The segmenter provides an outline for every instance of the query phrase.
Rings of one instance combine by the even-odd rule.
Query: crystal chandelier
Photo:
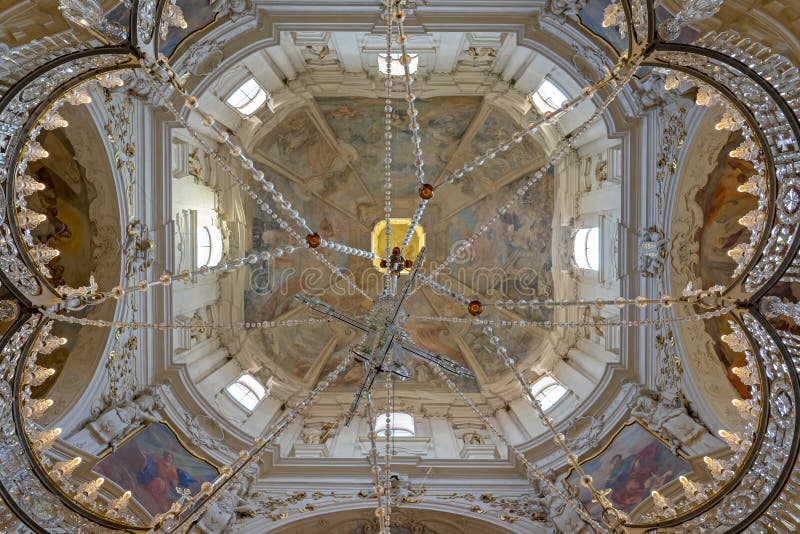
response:
[[[657,25],[653,4],[638,0],[613,1],[606,9],[603,27],[617,27],[629,47],[605,76],[553,110],[540,115],[432,184],[425,167],[426,131],[420,123],[415,84],[419,58],[408,49],[407,17],[417,6],[402,0],[385,0],[380,8],[386,32],[382,68],[385,85],[383,145],[384,219],[372,241],[382,245],[369,251],[323,238],[218,119],[200,105],[168,58],[156,53],[172,28],[186,28],[187,22],[177,3],[146,0],[132,3],[128,27],[108,21],[99,4],[89,1],[61,1],[64,18],[88,30],[104,44],[66,43],[64,53],[31,51],[33,70],[12,82],[0,101],[0,176],[5,182],[4,217],[0,220],[2,283],[12,295],[0,303],[1,319],[14,322],[2,339],[4,409],[2,500],[14,518],[32,530],[185,532],[245,478],[267,449],[357,361],[364,368],[344,424],[364,409],[370,426],[368,460],[379,533],[391,533],[393,508],[399,503],[392,477],[392,422],[396,383],[412,376],[405,358],[422,361],[508,450],[530,481],[596,532],[624,532],[630,527],[672,532],[749,528],[767,532],[800,483],[795,467],[800,447],[798,413],[800,338],[775,318],[797,321],[798,305],[766,293],[780,283],[797,282],[800,211],[800,72],[788,59],[735,32],[709,33],[690,45],[675,42],[685,26],[716,14],[722,1],[685,0],[675,16]],[[696,91],[696,105],[725,107],[716,129],[740,133],[743,140],[730,155],[751,162],[757,173],[738,189],[756,198],[758,207],[738,220],[750,239],[727,252],[737,265],[731,281],[706,289],[687,288],[682,295],[658,294],[610,299],[501,299],[490,302],[444,280],[450,266],[489,232],[544,176],[546,169],[567,157],[581,138],[631,85],[644,66],[663,75],[665,91]],[[147,518],[131,509],[132,491],[108,487],[103,477],[76,476],[83,458],[58,459],[51,454],[63,430],[40,424],[55,401],[35,397],[35,388],[49,381],[56,371],[37,364],[37,359],[61,348],[68,340],[50,333],[55,323],[123,331],[150,330],[171,332],[198,328],[234,332],[317,325],[328,322],[346,325],[360,336],[342,360],[301,399],[275,419],[211,482],[205,482],[198,493],[178,488],[179,497],[166,512]],[[292,243],[195,269],[152,275],[152,261],[144,260],[140,279],[127,275],[117,287],[101,287],[92,277],[86,287],[54,286],[49,264],[61,251],[33,239],[32,231],[48,219],[28,207],[28,199],[46,188],[29,174],[29,164],[51,156],[38,140],[41,132],[69,127],[59,109],[92,103],[87,87],[92,83],[109,90],[123,86],[133,71],[152,96],[256,206],[288,235]],[[600,310],[605,306],[631,311],[623,318],[602,325],[650,331],[680,322],[725,318],[733,331],[721,340],[746,363],[732,369],[751,397],[731,401],[744,424],[736,431],[721,429],[717,433],[729,450],[724,457],[703,457],[707,478],[702,481],[680,476],[680,493],[650,492],[651,511],[633,519],[615,504],[609,489],[597,486],[573,444],[543,408],[508,346],[505,329],[592,327],[598,323],[586,320],[515,320],[496,313],[505,310],[567,309]],[[365,317],[346,313],[323,299],[299,293],[294,298],[312,314],[312,318],[262,321],[156,322],[135,316],[104,320],[80,312],[107,303],[125,303],[139,295],[302,252],[312,256],[368,304]],[[413,343],[404,325],[410,319],[478,327],[497,361],[501,362],[553,441],[564,467],[572,470],[602,512],[595,516],[570,488],[557,483],[495,424],[453,378],[472,380],[475,374],[457,362]],[[538,168],[441,262],[428,269],[420,224],[427,209],[469,176],[543,129],[558,125],[569,112],[590,101],[594,111],[555,144]],[[398,213],[392,197],[399,181],[392,163],[396,153],[394,113],[398,91],[405,99],[417,203],[412,213]],[[330,251],[377,265],[382,276],[381,292],[371,295],[328,257]],[[423,286],[454,303],[463,313],[458,316],[416,314],[408,299]],[[386,406],[376,411],[377,388],[384,388]],[[376,430],[375,412],[384,414],[383,437]],[[402,235],[394,235],[397,217],[407,217]],[[145,258],[152,243],[134,240]],[[127,230],[132,239],[138,235],[134,219]]]

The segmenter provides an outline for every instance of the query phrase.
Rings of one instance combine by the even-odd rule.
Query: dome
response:
[[[417,532],[796,532],[800,527],[795,467],[800,450],[797,305],[800,144],[797,27],[780,2],[760,1],[747,12],[739,4],[688,0],[655,6],[636,0],[504,2],[279,0],[142,0],[109,4],[78,0],[32,6],[23,1],[0,10],[8,25],[0,31],[0,178],[2,182],[0,322],[4,396],[0,522],[8,532]]]

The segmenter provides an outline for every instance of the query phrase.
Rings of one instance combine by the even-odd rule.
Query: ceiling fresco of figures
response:
[[[324,239],[369,249],[371,228],[382,216],[384,157],[383,144],[373,142],[384,133],[384,101],[364,98],[321,98],[276,117],[263,126],[264,132],[254,147],[257,162]],[[554,294],[551,257],[554,202],[554,176],[551,168],[516,207],[508,211],[486,239],[479,240],[467,257],[458,258],[441,279],[485,300],[532,298],[549,298]],[[442,194],[421,221],[427,237],[428,258],[443,259],[490,216],[491,207],[513,194],[521,181],[529,178],[542,157],[542,150],[529,137]],[[519,125],[508,113],[475,97],[442,97],[419,101],[419,122],[424,129],[426,182],[441,183],[446,174],[511,134]],[[244,301],[246,322],[282,319],[305,320],[313,316],[292,299],[297,292],[313,295],[351,314],[366,314],[365,300],[325,269],[310,252],[304,251],[253,266]],[[263,368],[293,382],[312,383],[335,366],[357,339],[354,333],[332,323],[301,327],[247,332],[245,346]],[[477,343],[478,333],[462,325],[435,323],[413,318],[434,315],[463,316],[462,308],[425,287],[413,295],[406,306],[409,316],[406,330],[417,344],[454,360],[476,372],[480,385],[496,382],[507,372],[492,350]],[[396,212],[409,216],[418,198],[405,102],[397,100],[393,117],[397,125],[392,165],[395,176],[392,197]],[[254,204],[250,208],[252,251],[274,250],[292,244],[286,233]],[[322,248],[319,252],[344,269],[369,294],[379,294],[382,278],[371,264]],[[508,338],[508,348],[519,360],[538,349],[547,332],[530,328]],[[437,382],[426,367],[408,358],[406,362],[415,375],[405,386],[430,389]],[[552,310],[508,312],[511,319],[551,320]],[[359,370],[343,378],[337,387],[347,388],[361,377]],[[466,391],[478,391],[476,382],[460,379]]]
[[[733,132],[718,154],[715,166],[708,175],[704,187],[697,192],[696,200],[703,210],[703,225],[698,230],[700,249],[699,274],[705,287],[710,286],[733,275],[736,264],[727,254],[738,243],[748,243],[750,233],[738,222],[741,217],[757,207],[757,198],[736,189],[756,173],[751,162],[728,155],[744,140],[739,133]]]
[[[48,158],[30,163],[27,174],[47,187],[27,198],[27,208],[47,218],[31,231],[33,243],[60,249],[60,254],[47,264],[54,285],[83,286],[93,275],[98,284],[108,287],[118,283],[120,263],[120,230],[115,187],[102,139],[87,109],[65,105],[60,112],[70,125],[67,129],[44,132],[40,137],[41,145],[49,154]],[[76,379],[92,363],[101,357],[108,333],[74,324],[56,323],[52,333],[66,339],[66,344],[39,358],[39,363],[56,370],[55,378],[36,389],[35,394],[52,397],[58,407],[49,411],[45,418],[55,418],[82,393],[81,381]],[[79,316],[94,319],[110,316],[113,309],[113,302],[75,312]]]

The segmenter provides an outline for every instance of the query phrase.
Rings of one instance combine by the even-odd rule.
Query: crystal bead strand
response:
[[[551,419],[545,415],[538,400],[534,396],[529,384],[522,373],[517,369],[516,362],[510,356],[507,349],[500,343],[500,338],[496,336],[491,325],[483,324],[483,332],[488,336],[490,344],[494,347],[496,354],[500,356],[507,368],[511,371],[521,388],[524,396],[530,401],[541,421],[553,434],[555,443],[562,449],[568,462],[576,471],[579,475],[581,483],[590,491],[594,500],[599,503],[604,510],[621,521],[627,519],[624,513],[614,508],[604,494],[594,488],[591,477],[584,472],[578,461],[578,457],[569,447],[563,434],[557,431]],[[455,294],[455,298],[463,303],[467,298],[463,295],[450,290],[450,294]]]
[[[573,300],[564,299],[560,300],[540,300],[536,299],[528,300],[523,299],[517,300],[498,300],[494,302],[484,304],[484,306],[510,310],[564,307],[595,307],[599,310],[606,306],[615,306],[621,309],[625,307],[634,305],[640,308],[644,308],[648,306],[660,306],[664,308],[670,308],[674,304],[684,304],[692,306],[705,299],[703,303],[715,305],[721,301],[730,304],[735,303],[735,299],[719,299],[715,291],[710,291],[700,295],[675,296],[665,295],[658,298],[649,298],[641,295],[634,298],[627,298],[584,300],[579,299]]]
[[[535,134],[542,126],[556,123],[563,115],[575,109],[581,104],[592,97],[603,87],[616,81],[618,77],[616,72],[591,86],[584,87],[577,96],[565,102],[560,108],[546,113],[536,120],[529,122],[526,128],[513,132],[509,137],[500,142],[495,146],[486,150],[483,154],[477,156],[460,168],[448,174],[446,184],[456,184],[466,175],[487,164],[487,162],[495,158],[498,153],[509,151],[514,144],[519,144],[526,136]],[[436,188],[444,187],[444,184]]]
[[[413,89],[415,78],[410,71],[410,57],[407,52],[407,36],[404,25],[405,13],[398,4],[395,17],[398,24],[398,35],[397,40],[400,45],[400,62],[403,66],[406,92],[407,107],[414,155],[415,174],[421,188],[425,188],[424,154],[422,146],[422,141],[418,119],[418,110],[416,106],[416,95]],[[407,230],[400,247],[404,251],[408,246],[417,226],[421,219],[429,199],[423,198],[412,216],[412,220]]]
[[[430,322],[439,322],[457,324],[466,324],[478,326],[525,327],[559,328],[594,327],[623,327],[658,326],[704,320],[722,316],[733,311],[732,307],[723,307],[708,312],[678,317],[665,317],[653,319],[628,321],[607,321],[597,322],[575,321],[569,322],[513,320],[495,320],[475,318],[431,316],[409,316],[408,319]]]
[[[319,395],[329,388],[348,367],[352,361],[352,353],[348,353],[339,365],[317,384],[307,396],[296,403],[292,409],[283,413],[279,420],[268,427],[266,435],[260,436],[254,440],[254,446],[250,451],[244,450],[240,452],[239,457],[231,466],[226,466],[221,469],[221,475],[211,484],[204,484],[200,492],[185,501],[179,509],[167,513],[177,519],[185,510],[195,509],[181,520],[171,525],[163,524],[165,532],[174,532],[184,525],[190,525],[205,513],[214,502],[222,493],[226,485],[242,476],[244,469],[260,456],[266,447],[270,445],[316,400]],[[163,521],[169,521],[170,517],[164,516]]]
[[[290,217],[300,227],[308,233],[313,233],[306,221],[292,205],[275,188],[273,183],[266,180],[263,171],[256,169],[252,160],[248,158],[241,147],[231,139],[230,134],[225,130],[221,128],[215,118],[209,114],[202,111],[197,107],[197,98],[188,94],[181,84],[177,81],[179,77],[169,65],[166,59],[161,55],[156,61],[150,56],[144,56],[140,63],[151,76],[161,77],[155,66],[163,70],[170,85],[176,89],[184,101],[187,108],[196,112],[200,115],[203,124],[212,129],[216,134],[219,142],[228,146],[232,156],[240,159],[243,168],[250,173],[254,181],[263,185],[266,191],[271,194],[273,199]],[[228,166],[212,148],[211,156],[223,165]],[[242,186],[241,179],[230,171],[231,176]],[[169,111],[175,115],[179,115],[174,107]],[[166,102],[168,101],[162,94],[158,95]],[[196,140],[200,140],[192,133]]]
[[[287,326],[292,327],[321,324],[332,321],[327,318],[293,319],[274,321],[223,323],[151,323],[131,321],[112,321],[86,318],[59,314],[53,311],[45,309],[39,309],[40,313],[46,318],[64,323],[88,326],[129,329],[134,330],[190,330],[200,328],[215,330],[267,329]]]
[[[279,226],[297,240],[303,239],[278,213],[271,209],[267,203],[251,190],[250,186],[241,179],[209,144],[201,138],[197,131],[191,127],[181,114],[177,111],[154,78],[160,75],[147,64],[152,64],[152,59],[143,57],[141,64],[151,86],[169,111],[212,158],[219,163],[225,173],[235,180],[251,198],[256,201],[262,211],[272,216]],[[275,191],[273,183],[265,180],[263,172],[254,168],[251,160],[247,159],[248,170],[252,171],[255,181],[262,183],[264,190],[273,193],[273,198],[310,234],[314,233],[307,227],[305,220],[291,206],[280,193]],[[315,249],[310,249],[315,256],[330,270],[338,277],[342,278],[350,287],[368,299],[372,299],[365,292]],[[215,119],[209,115],[199,112],[203,118],[203,122],[213,128],[226,142],[230,142],[229,133],[218,130]],[[194,97],[188,96],[174,79],[176,74],[170,69],[166,69],[173,86],[179,89],[186,98],[187,106],[196,108],[196,99],[192,101]],[[242,156],[241,149],[237,146],[239,156]]]
[[[529,401],[536,412],[541,422],[546,426],[553,436],[554,441],[564,453],[568,464],[578,473],[580,483],[591,492],[593,501],[597,502],[604,510],[620,520],[626,519],[624,513],[615,509],[608,499],[594,487],[592,477],[586,474],[578,461],[578,457],[571,449],[566,440],[565,436],[556,429],[553,420],[545,415],[540,403],[535,397],[528,382],[518,369],[515,361],[509,354],[507,349],[501,342],[499,337],[495,335],[493,328],[489,325],[483,325],[483,332],[488,338],[497,355],[501,357],[506,366],[512,373],[522,390],[523,394]]]
[[[362,258],[371,260],[376,259],[385,259],[369,251],[334,242],[321,239],[320,242],[320,247],[337,251],[347,255],[351,255]]]
[[[429,201],[428,199],[422,199],[420,203],[415,210],[414,214],[412,216],[411,223],[405,235],[400,248],[405,251],[409,244],[413,236],[414,231],[419,224]]]
[[[383,516],[379,518],[383,526],[379,534],[390,534],[391,520],[391,452],[392,426],[393,422],[392,419],[394,410],[393,401],[393,373],[387,370],[385,373],[386,400],[385,419],[385,453],[384,486],[385,504]]]
[[[263,251],[259,253],[254,253],[222,262],[214,266],[203,266],[194,270],[185,270],[175,274],[165,273],[156,280],[141,280],[133,285],[124,287],[116,286],[109,291],[98,291],[92,294],[93,300],[88,304],[97,305],[110,298],[121,299],[127,294],[146,291],[149,287],[162,286],[166,287],[177,281],[191,282],[199,276],[207,276],[213,273],[227,271],[231,269],[237,269],[249,264],[254,264],[260,261],[267,261],[272,258],[282,257],[307,248],[304,239],[297,244],[278,248],[271,251]]]
[[[384,516],[384,499],[389,497],[385,494],[380,478],[381,468],[378,461],[378,451],[375,430],[374,407],[371,393],[367,393],[366,413],[369,424],[369,430],[368,437],[370,441],[370,449],[368,458],[373,476],[373,488],[377,501],[377,505],[375,513],[379,520]]]
[[[395,1],[395,9],[393,14],[398,26],[398,35],[397,40],[400,45],[400,62],[403,66],[406,95],[408,113],[409,117],[409,128],[411,132],[412,142],[414,149],[413,153],[415,157],[415,175],[420,186],[424,185],[424,176],[425,178],[422,142],[418,120],[418,111],[415,103],[416,99],[416,95],[413,90],[414,76],[410,71],[410,58],[407,53],[407,36],[404,25],[405,13],[399,1]],[[391,56],[386,60],[391,62]]]
[[[595,95],[599,89],[610,83],[615,82],[619,76],[616,72],[591,86],[587,86],[580,91],[579,95],[569,100],[556,110],[546,113],[540,118],[529,123],[526,128],[517,131],[494,147],[487,149],[482,155],[476,156],[473,160],[462,167],[450,173],[447,178],[446,184],[454,184],[459,182],[466,174],[470,173],[483,166],[496,157],[498,153],[508,151],[515,144],[521,143],[526,135],[534,135],[544,124],[553,124],[564,114],[576,108],[581,104]],[[410,241],[413,234],[414,229],[421,219],[430,199],[423,198],[417,207],[412,218],[412,223],[405,237],[401,248],[405,249]]]
[[[488,230],[504,214],[520,200],[531,187],[537,183],[544,174],[544,170],[559,161],[570,149],[574,148],[575,140],[588,130],[603,114],[607,108],[616,98],[623,88],[627,86],[642,61],[643,57],[639,56],[630,63],[617,65],[619,69],[623,70],[625,74],[610,94],[594,112],[591,116],[562,140],[555,151],[549,156],[547,162],[520,186],[508,201],[498,209],[491,219],[484,224],[455,250],[447,257],[446,261],[435,268],[431,273],[431,278],[435,278],[458,257],[473,246],[474,242]],[[518,133],[514,135],[513,142],[520,143],[523,139],[523,135]]]
[[[385,18],[386,24],[386,62],[387,70],[385,84],[386,89],[385,108],[385,131],[384,135],[385,141],[385,175],[384,179],[385,199],[384,213],[386,246],[385,247],[385,257],[387,261],[391,254],[391,227],[390,223],[391,217],[392,177],[392,144],[393,132],[392,119],[393,113],[392,92],[393,88],[392,69],[392,41],[394,17],[392,16],[394,1],[386,2]],[[387,267],[387,272],[384,277],[384,290],[388,295],[393,289],[392,277]]]
[[[512,444],[466,394],[461,391],[455,383],[442,369],[435,365],[430,365],[434,372],[442,379],[452,392],[459,396],[466,406],[470,408],[490,431],[499,439],[526,468],[527,477],[537,479],[549,492],[575,511],[582,519],[588,523],[598,532],[606,531],[585,509],[583,503],[577,502],[562,491],[547,477],[536,468],[519,449]]]

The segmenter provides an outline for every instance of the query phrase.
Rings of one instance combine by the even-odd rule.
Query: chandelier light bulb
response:
[[[56,481],[63,481],[69,478],[77,467],[82,463],[82,457],[76,457],[66,461],[56,462],[49,474]]]

